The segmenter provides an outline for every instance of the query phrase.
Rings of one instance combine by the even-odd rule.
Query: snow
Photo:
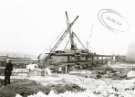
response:
[[[88,90],[84,92],[80,92],[76,93],[70,92],[67,91],[67,92],[61,94],[57,94],[53,91],[49,92],[51,93],[47,95],[42,92],[38,92],[37,94],[34,94],[27,97],[135,97],[135,92],[134,94],[135,91],[131,92],[118,92],[112,91],[114,92],[109,91],[105,92],[103,88],[102,92],[98,93],[93,93],[92,91]],[[18,97],[23,97],[21,96],[15,96]]]
[[[127,75],[128,79],[129,78],[135,77],[135,71],[129,71]]]
[[[16,94],[16,97],[23,97],[19,94]]]
[[[39,66],[36,64],[28,64],[27,66],[26,64],[26,69],[31,70],[33,70]]]
[[[50,69],[49,68],[45,68],[44,73],[45,71],[45,75],[51,75],[52,74]]]
[[[135,89],[133,89],[135,86],[135,79],[126,80],[119,80],[105,79],[99,79],[87,78],[75,76],[74,75],[62,74],[63,75],[51,76],[42,77],[38,77],[32,78],[34,77],[29,78],[32,80],[35,80],[40,83],[44,85],[50,84],[67,83],[74,83],[86,89],[86,91],[80,92],[71,92],[67,91],[64,93],[58,94],[53,90],[47,95],[42,92],[41,91],[36,94],[34,94],[27,97],[135,97]],[[20,96],[15,96],[18,97],[22,97]]]
[[[52,84],[69,84],[71,83],[79,85],[81,87],[86,89],[85,91],[75,92],[66,91],[66,92],[58,94],[53,90],[47,95],[40,91],[36,94],[30,95],[27,97],[135,97],[135,71],[132,71],[132,70],[127,73],[127,77],[132,79],[130,79],[114,80],[110,78],[104,78],[96,79],[88,77],[87,78],[83,76],[78,76],[79,73],[86,75],[89,75],[93,73],[90,71],[73,71],[68,74],[53,74],[47,75],[43,77],[44,76],[31,76],[26,79],[37,81],[36,82],[41,84],[45,86],[45,85]],[[122,67],[126,68],[128,67],[124,64],[121,64]],[[111,67],[119,68],[118,65],[114,65]],[[16,96],[17,97],[21,97],[18,93]]]

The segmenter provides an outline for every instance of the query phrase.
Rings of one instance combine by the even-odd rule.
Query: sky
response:
[[[52,48],[56,41],[59,34],[63,32],[66,28],[66,24],[65,11],[67,11],[69,15],[69,17],[71,21],[79,14],[79,18],[75,23],[72,28],[74,32],[75,32],[85,45],[88,43],[90,44],[88,46],[91,51],[103,54],[126,54],[128,50],[129,45],[130,45],[135,43],[135,26],[134,28],[135,22],[135,11],[134,0],[79,0],[0,0],[0,52],[17,52],[29,54],[38,55],[39,53],[46,52],[51,48]],[[99,22],[97,15],[100,9],[110,9],[114,10],[118,12],[124,17],[124,21],[126,21],[128,25],[128,29],[126,31],[122,32],[116,31],[114,32],[108,29]]]

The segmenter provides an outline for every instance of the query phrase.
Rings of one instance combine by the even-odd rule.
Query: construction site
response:
[[[36,59],[34,59],[27,57],[21,57],[1,56],[0,59],[1,70],[0,75],[0,97],[75,97],[79,96],[80,97],[135,97],[135,63],[128,60],[126,56],[120,55],[113,55],[115,54],[109,55],[99,54],[90,50],[90,49],[86,47],[73,30],[74,22],[75,24],[79,17],[78,15],[73,21],[70,21],[69,17],[67,12],[65,12],[66,19],[66,23],[67,27],[60,37],[58,39],[55,44],[50,50],[49,52],[44,52],[38,55]],[[4,63],[7,58],[11,59],[14,65],[14,68],[12,72],[11,80],[11,84],[4,86],[3,87],[4,71]],[[63,43],[64,41],[64,45],[60,45]]]

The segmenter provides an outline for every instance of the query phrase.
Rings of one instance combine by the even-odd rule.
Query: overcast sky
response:
[[[56,40],[58,35],[63,32],[66,28],[66,25],[65,20],[66,22],[65,13],[63,12],[67,11],[72,22],[72,20],[77,16],[75,15],[79,15],[79,18],[73,26],[73,29],[80,38],[85,45],[88,40],[89,44],[89,49],[98,53],[109,54],[125,54],[127,51],[128,46],[132,43],[135,42],[135,13],[134,8],[135,10],[134,0],[0,0],[0,52],[18,52],[38,55],[38,54],[51,48]],[[97,13],[102,9],[112,9],[120,13],[128,23],[129,28],[127,31],[121,32],[113,32],[102,25],[97,18]]]

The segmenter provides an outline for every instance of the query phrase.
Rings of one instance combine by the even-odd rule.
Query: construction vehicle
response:
[[[112,59],[113,56],[107,55],[99,55],[90,51],[89,49],[85,47],[85,46],[78,37],[75,32],[71,29],[74,24],[79,17],[78,15],[71,23],[69,20],[69,18],[67,12],[65,12],[66,17],[66,21],[67,27],[63,34],[61,36],[50,51],[49,53],[45,53],[39,54],[38,59],[39,59],[39,63],[44,67],[42,68],[49,67],[55,69],[54,71],[58,71],[59,68],[61,68],[62,72],[66,73],[74,69],[87,69],[94,65],[99,64],[104,64],[106,63],[108,59]],[[70,45],[70,47],[68,49],[58,50],[57,49],[62,42],[67,36],[68,36],[69,41],[65,44],[67,45],[65,46]],[[75,38],[81,46],[82,47],[81,49],[77,47],[77,46],[75,42]],[[47,56],[42,60],[41,61],[41,56]]]

